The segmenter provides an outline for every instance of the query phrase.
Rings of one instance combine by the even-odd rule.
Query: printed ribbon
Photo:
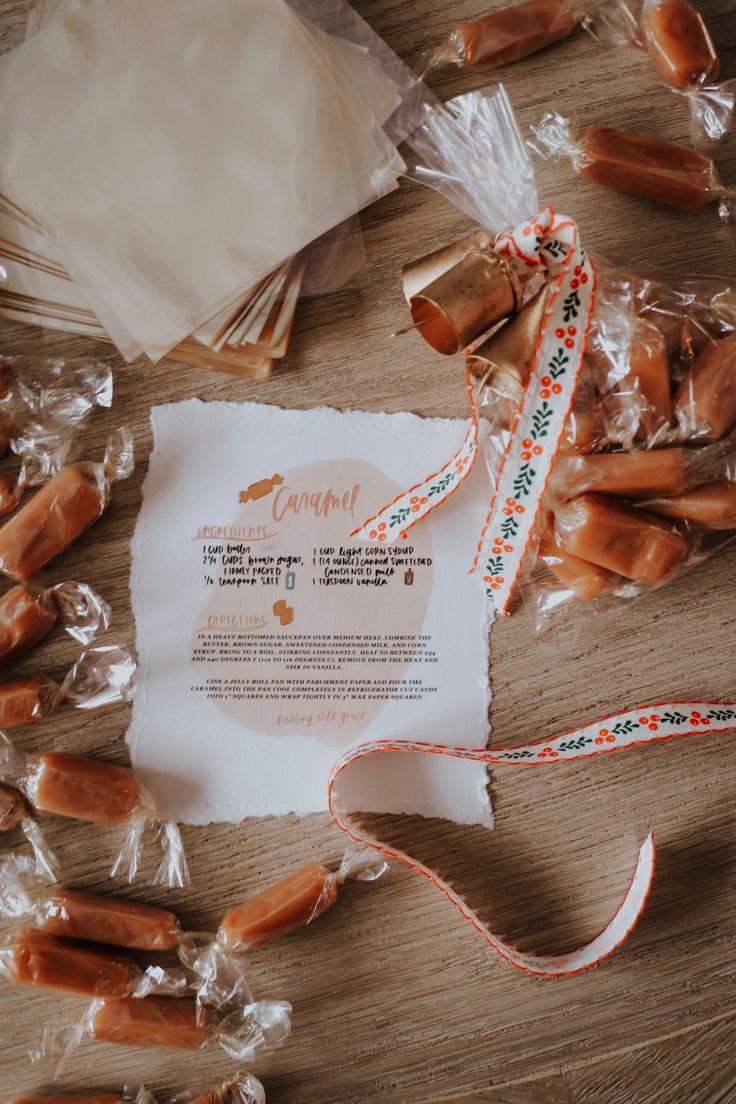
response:
[[[550,294],[530,373],[530,379],[514,421],[498,475],[496,488],[471,569],[497,609],[506,612],[526,551],[576,389],[595,300],[595,269],[581,246],[577,225],[548,206],[532,219],[499,236],[493,248],[518,264],[546,269],[550,279]],[[388,543],[406,535],[407,531],[455,492],[473,467],[478,445],[478,421],[472,377],[466,374],[473,423],[460,449],[442,468],[396,498],[351,534],[351,538]]]
[[[655,864],[655,843],[651,833],[641,846],[632,882],[623,902],[605,929],[588,944],[570,953],[558,956],[541,956],[520,952],[492,933],[465,901],[447,882],[418,860],[368,834],[340,804],[338,778],[350,767],[368,756],[385,753],[430,754],[470,760],[495,765],[532,766],[572,761],[625,748],[708,732],[736,731],[736,703],[712,703],[692,702],[666,704],[620,713],[552,740],[506,749],[475,750],[413,741],[376,741],[359,745],[347,751],[334,766],[329,782],[328,807],[336,825],[352,839],[404,864],[429,879],[500,956],[518,968],[532,974],[548,977],[573,974],[593,966],[613,953],[632,932],[645,905],[653,879]]]

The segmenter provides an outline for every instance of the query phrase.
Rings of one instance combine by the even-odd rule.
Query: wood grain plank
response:
[[[533,1078],[553,1094],[560,1071],[727,1013],[736,997],[736,889],[734,885],[734,775],[731,737],[703,737],[540,772],[508,767],[494,771],[491,786],[498,824],[493,833],[414,818],[383,818],[385,834],[443,870],[505,937],[538,950],[561,950],[595,934],[611,915],[628,883],[639,840],[654,825],[660,849],[655,888],[643,921],[625,948],[601,968],[558,982],[525,977],[500,962],[426,883],[399,868],[376,886],[348,886],[335,908],[307,933],[253,955],[253,987],[294,1001],[294,1031],[290,1044],[261,1067],[271,1104],[359,1104],[383,1098],[417,1104],[488,1093]],[[97,416],[86,438],[89,455],[100,455],[107,433],[124,418],[133,428],[140,464],[132,480],[115,488],[113,506],[93,531],[47,575],[55,581],[72,575],[100,588],[115,608],[114,638],[134,646],[134,630],[128,601],[129,549],[150,444],[149,405],[186,398],[256,400],[299,409],[319,405],[452,416],[466,415],[460,363],[436,357],[415,336],[393,341],[389,336],[407,317],[397,275],[401,262],[465,232],[469,222],[438,196],[408,182],[364,215],[370,269],[360,286],[302,304],[290,357],[268,383],[256,384],[171,363],[123,365],[108,346],[6,324],[0,329],[1,350],[98,355],[117,366],[117,396],[114,411]],[[544,737],[634,702],[734,695],[735,548],[649,599],[591,617],[566,616],[543,637],[534,637],[528,609],[495,627],[492,640],[494,743]],[[550,108],[675,139],[688,136],[687,107],[660,87],[639,51],[605,49],[579,33],[555,49],[502,73],[525,127]],[[687,217],[574,180],[566,165],[540,166],[540,195],[577,216],[589,249],[641,268],[736,275],[736,255],[712,208]],[[226,908],[285,871],[312,859],[337,860],[343,840],[324,815],[186,829],[194,888],[166,896],[189,928],[211,931]],[[232,1065],[218,1050],[187,1057],[87,1046],[68,1066],[63,1088],[117,1087],[144,1081],[154,1088],[202,1088]],[[49,1067],[29,1066],[26,1052],[38,1027],[56,1014],[78,1015],[84,1002],[0,988],[0,1085],[9,1098],[48,1082]],[[356,0],[358,9],[406,60],[415,61],[442,37],[452,20],[477,13],[477,0]],[[126,761],[126,708],[90,717],[66,712],[18,738],[24,749],[52,746]],[[73,884],[104,890],[117,833],[54,822],[49,832]],[[732,0],[705,0],[700,5],[724,54],[724,77],[736,76],[736,6]],[[1,0],[0,49],[21,42],[26,0]],[[443,97],[493,82],[494,76],[453,70],[430,78]],[[57,636],[27,663],[60,672],[74,658],[74,646]],[[732,136],[716,155],[725,179],[736,179],[736,140]],[[704,1054],[718,1053],[719,1040],[706,1033]],[[144,890],[114,887],[133,898],[150,899]]]

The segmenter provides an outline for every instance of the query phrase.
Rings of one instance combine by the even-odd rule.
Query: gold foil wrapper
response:
[[[522,297],[522,286],[507,259],[494,251],[473,249],[447,271],[410,299],[410,307],[413,321],[424,339],[437,351],[445,355],[453,355],[469,345],[499,321],[512,315],[517,309]]]
[[[496,394],[517,404],[521,399],[530,375],[530,371],[550,295],[550,284],[545,284],[515,315],[472,351],[467,360],[467,365],[472,374],[483,381],[486,386]]]
[[[472,251],[491,251],[493,244],[493,236],[486,230],[479,229],[461,239],[408,263],[402,270],[403,289],[407,303],[461,261]]]

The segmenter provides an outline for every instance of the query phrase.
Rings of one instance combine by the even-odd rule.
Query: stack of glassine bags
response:
[[[127,361],[144,354],[155,362],[164,355],[261,379],[286,351],[297,300],[304,290],[323,292],[354,270],[360,249],[358,211],[395,188],[405,166],[395,147],[415,125],[427,90],[343,0],[42,0],[29,16],[26,41],[0,58],[0,262],[6,278],[0,284],[0,314],[5,317],[112,340]]]

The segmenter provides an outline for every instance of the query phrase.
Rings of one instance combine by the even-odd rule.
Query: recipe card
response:
[[[289,411],[270,406],[191,400],[152,408],[154,442],[134,539],[131,586],[141,675],[128,738],[134,762],[165,816],[192,823],[325,810],[330,768],[345,749],[373,739],[414,740],[482,748],[488,738],[488,612],[468,569],[491,494],[483,457],[447,503],[390,546],[353,540],[350,534],[406,488],[418,483],[460,445],[470,426],[467,421],[329,410]],[[351,780],[350,802],[359,811],[412,812],[490,825],[485,765],[428,756],[374,756]]]

